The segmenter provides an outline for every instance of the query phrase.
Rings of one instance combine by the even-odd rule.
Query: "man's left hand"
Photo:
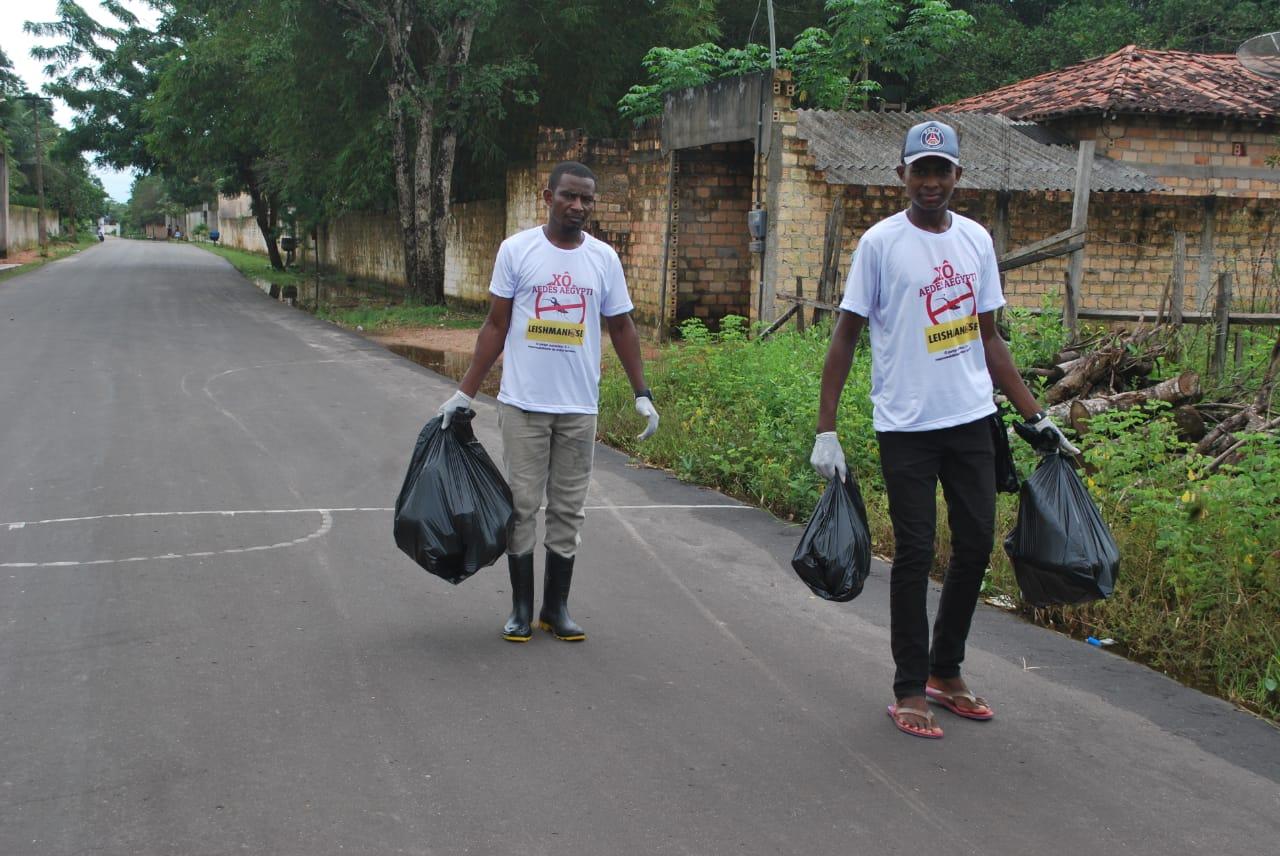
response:
[[[1067,455],[1076,456],[1080,455],[1080,450],[1067,439],[1062,431],[1046,413],[1037,421],[1028,423],[1029,427],[1038,435],[1044,439],[1043,447],[1036,444],[1041,448],[1053,448],[1050,444],[1050,438],[1057,443],[1057,450]]]
[[[636,438],[640,441],[646,440],[656,432],[659,424],[659,415],[651,399],[647,395],[636,396],[635,403],[635,409],[640,415],[648,420],[647,428]]]

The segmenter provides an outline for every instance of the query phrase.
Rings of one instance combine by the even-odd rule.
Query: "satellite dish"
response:
[[[1259,75],[1280,79],[1280,31],[1253,36],[1241,44],[1236,53],[1237,58],[1247,69]]]

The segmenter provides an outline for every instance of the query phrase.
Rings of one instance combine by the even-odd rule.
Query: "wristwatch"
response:
[[[635,392],[635,398],[648,398],[652,403],[653,399],[653,395],[650,388],[647,387],[639,391]]]

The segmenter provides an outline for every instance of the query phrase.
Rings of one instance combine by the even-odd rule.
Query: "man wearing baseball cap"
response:
[[[1056,440],[1062,451],[1079,454],[1040,407],[1022,379],[995,325],[994,311],[1004,304],[992,238],[980,224],[948,209],[951,196],[961,175],[959,137],[952,126],[932,119],[915,125],[905,135],[898,172],[910,206],[867,229],[853,255],[840,311],[824,365],[816,439],[810,462],[824,479],[847,477],[847,463],[836,432],[837,408],[860,333],[866,325],[871,339],[873,417],[896,546],[890,581],[891,647],[895,664],[894,703],[887,710],[896,728],[915,737],[942,738],[929,705],[930,700],[965,719],[984,721],[994,718],[993,706],[973,694],[960,674],[967,636],[994,541],[995,497],[994,455],[989,418],[995,411],[994,386],[999,388],[1033,429]],[[937,485],[941,482],[947,507],[952,549],[931,640],[927,609],[928,575],[934,560]]]

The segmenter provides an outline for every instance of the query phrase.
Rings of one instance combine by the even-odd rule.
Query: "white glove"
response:
[[[1053,435],[1057,442],[1058,450],[1066,454],[1074,456],[1080,455],[1080,450],[1067,439],[1061,430],[1048,415],[1044,414],[1041,419],[1033,423],[1029,423],[1032,430],[1042,435],[1048,434]]]
[[[640,415],[648,420],[647,428],[636,438],[640,441],[646,440],[655,433],[659,424],[659,415],[651,399],[647,396],[637,396],[635,400],[635,409]]]
[[[817,433],[810,461],[816,472],[826,481],[838,476],[843,483],[847,475],[847,465],[843,451],[835,431]]]
[[[441,429],[447,429],[456,409],[471,409],[474,399],[464,393],[460,389],[441,406],[437,412],[442,418]]]

